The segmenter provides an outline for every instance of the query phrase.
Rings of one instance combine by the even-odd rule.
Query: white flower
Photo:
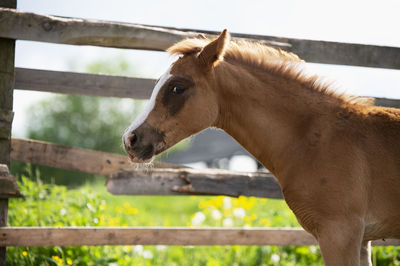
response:
[[[205,219],[206,218],[203,212],[196,212],[194,216],[193,216],[191,221],[192,225],[200,225]]]
[[[67,210],[63,208],[60,210],[60,215],[65,215],[67,212]]]
[[[316,253],[317,251],[317,250],[316,246],[311,246],[310,245],[309,250],[311,253]]]
[[[233,225],[233,220],[230,218],[225,218],[222,223],[224,227],[232,227]]]
[[[231,202],[231,198],[229,197],[224,197],[223,202],[223,207],[226,209],[230,209],[232,206]]]
[[[152,259],[153,257],[153,253],[149,250],[144,250],[142,256],[143,254],[143,258],[148,259]]]
[[[246,215],[244,214],[246,214],[244,209],[242,208],[236,208],[233,210],[233,214],[235,217],[242,218]]]
[[[167,250],[167,246],[163,245],[157,245],[156,248],[156,250],[161,252]]]
[[[270,260],[276,263],[278,263],[280,260],[280,256],[277,254],[272,254],[270,259],[272,259]]]
[[[143,254],[143,246],[141,245],[135,245],[133,249],[133,250],[136,254],[141,255]]]
[[[212,212],[212,214],[211,214],[213,219],[218,220],[222,218],[222,215],[220,211],[216,209],[215,208]]]
[[[95,211],[94,210],[93,206],[89,203],[86,204],[87,208],[91,211]]]

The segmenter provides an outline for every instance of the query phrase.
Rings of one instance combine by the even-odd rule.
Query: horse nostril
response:
[[[129,145],[132,149],[134,147],[135,143],[136,143],[138,138],[137,137],[137,136],[133,131],[131,135],[129,138]]]

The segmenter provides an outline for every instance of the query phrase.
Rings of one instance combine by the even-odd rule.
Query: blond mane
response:
[[[254,68],[261,68],[268,72],[280,75],[286,78],[294,79],[311,89],[325,94],[335,98],[342,103],[361,105],[374,105],[374,98],[362,98],[341,93],[337,93],[332,87],[332,83],[326,82],[321,78],[316,75],[310,75],[304,72],[303,62],[296,54],[254,42],[244,41],[231,41],[226,50],[224,56],[224,60],[230,62],[239,62],[244,65]],[[190,55],[199,53],[211,40],[204,38],[190,38],[177,43],[170,47],[167,51],[172,55]]]
[[[231,41],[228,47],[224,57],[242,61],[255,64],[259,64],[267,61],[274,60],[295,61],[300,62],[302,61],[296,54],[264,45],[259,43],[246,41]],[[203,47],[207,45],[211,40],[202,38],[192,38],[190,39],[186,39],[171,46],[167,51],[172,55],[188,55],[197,53],[201,51]]]

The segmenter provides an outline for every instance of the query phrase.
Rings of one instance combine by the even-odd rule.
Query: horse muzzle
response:
[[[138,163],[145,162],[150,160],[156,155],[165,150],[165,135],[154,127],[145,122],[135,129],[130,131],[126,132],[123,137],[123,143],[126,151],[128,155],[132,162]]]

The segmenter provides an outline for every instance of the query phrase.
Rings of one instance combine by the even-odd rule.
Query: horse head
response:
[[[231,38],[225,29],[219,37],[212,41],[201,38],[185,40],[173,46],[168,50],[172,54],[180,54],[180,56],[159,79],[156,84],[146,108],[133,122],[127,129],[122,137],[124,146],[126,151],[133,162],[141,162],[150,160],[156,155],[164,151],[181,140],[211,126],[215,126],[219,113],[218,95],[216,91],[214,70],[223,59],[224,52]]]

